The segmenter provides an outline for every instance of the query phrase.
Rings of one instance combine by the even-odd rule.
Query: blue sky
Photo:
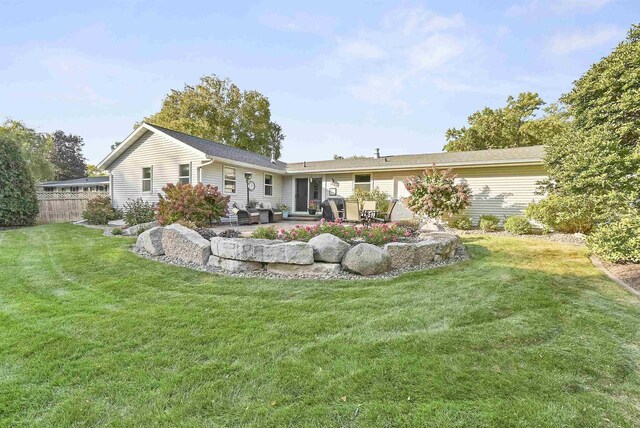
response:
[[[86,157],[94,164],[107,154],[111,143],[126,138],[135,122],[157,111],[165,94],[210,73],[230,78],[243,89],[256,89],[270,98],[273,119],[282,125],[285,135],[283,161],[327,159],[334,155],[372,155],[375,146],[384,154],[424,153],[442,150],[446,128],[463,126],[469,114],[485,106],[501,106],[509,94],[536,90],[548,103],[556,100],[588,67],[611,50],[640,15],[640,3],[636,0],[552,0],[391,2],[380,1],[264,2],[158,1],[40,2],[0,0],[0,116],[22,120],[41,131],[64,130],[84,137]]]

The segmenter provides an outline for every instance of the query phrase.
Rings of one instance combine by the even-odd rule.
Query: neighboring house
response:
[[[98,177],[84,177],[70,180],[42,182],[38,184],[37,191],[42,192],[109,192],[109,176],[100,176]]]
[[[121,206],[129,199],[142,198],[149,201],[158,201],[158,194],[167,183],[192,183],[201,182],[217,186],[235,202],[247,202],[246,174],[250,174],[256,188],[250,192],[250,199],[275,204],[286,204],[294,214],[305,214],[310,200],[321,201],[332,196],[351,197],[355,188],[368,189],[378,188],[399,199],[408,196],[402,180],[406,177],[418,174],[434,164],[439,168],[453,168],[459,179],[467,181],[473,193],[472,202],[467,212],[476,221],[481,214],[493,214],[501,217],[521,213],[528,204],[541,198],[536,192],[537,182],[547,177],[542,162],[543,146],[463,152],[386,156],[381,156],[376,148],[375,157],[291,163],[287,164],[255,153],[232,147],[154,125],[143,123],[96,167],[109,172],[111,194],[114,206]],[[409,217],[410,213],[399,203],[392,217],[396,219]]]

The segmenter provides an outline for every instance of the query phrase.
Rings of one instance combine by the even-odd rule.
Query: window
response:
[[[77,186],[71,186],[69,189],[70,192],[77,192],[79,191],[79,187]]]
[[[179,176],[178,183],[181,184],[189,184],[190,182],[190,175],[191,169],[190,164],[183,164],[179,165]]]
[[[152,184],[152,167],[144,167],[142,170],[142,191],[145,192],[151,192]]]
[[[367,192],[371,190],[371,174],[355,174],[354,177],[354,190],[356,189],[360,189],[363,191],[367,191]]]
[[[273,196],[273,176],[270,174],[265,174],[264,177],[264,195],[267,196]]]
[[[234,168],[225,166],[223,169],[224,181],[224,193],[231,194],[236,194],[236,169]]]
[[[44,187],[44,191],[48,192],[52,192],[55,191],[55,187]]]

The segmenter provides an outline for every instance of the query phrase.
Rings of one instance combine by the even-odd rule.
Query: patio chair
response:
[[[335,201],[331,199],[328,199],[328,204],[330,208],[332,215],[334,221],[338,219],[343,219],[344,215],[344,211],[340,211],[337,206]]]
[[[397,202],[397,199],[392,199],[389,204],[389,206],[386,213],[381,217],[375,217],[374,216],[373,221],[385,223],[390,221],[391,219],[391,214]]]
[[[225,217],[220,218],[220,224],[227,223],[231,226],[233,226],[234,221],[238,227],[240,225],[239,224],[237,212],[237,208],[231,208],[227,210],[226,215]]]
[[[235,213],[238,219],[238,225],[255,224],[260,224],[260,213],[256,211],[251,211],[247,209],[244,205],[245,204],[237,203],[234,206],[234,211],[237,210]]]
[[[273,207],[271,203],[272,202],[263,202],[263,208],[269,211],[269,222],[271,223],[281,221],[283,220],[283,214],[281,210],[275,209]]]
[[[363,201],[362,211],[376,211],[376,201],[372,201],[368,200],[370,201]]]
[[[346,218],[344,219],[348,222],[354,222],[358,223],[362,221],[358,201],[351,201],[347,200],[345,203]]]

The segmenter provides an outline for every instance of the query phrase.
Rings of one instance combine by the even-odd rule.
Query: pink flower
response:
[[[397,240],[397,239],[394,235],[392,238],[393,243],[394,242],[398,241]]]
[[[375,237],[374,233],[370,233],[369,236],[370,238],[374,238]]]
[[[305,230],[309,232],[310,230],[311,232],[311,227],[310,226],[306,226]]]
[[[406,231],[404,235],[406,236],[404,237],[410,237],[411,235],[412,234],[408,231]]]

